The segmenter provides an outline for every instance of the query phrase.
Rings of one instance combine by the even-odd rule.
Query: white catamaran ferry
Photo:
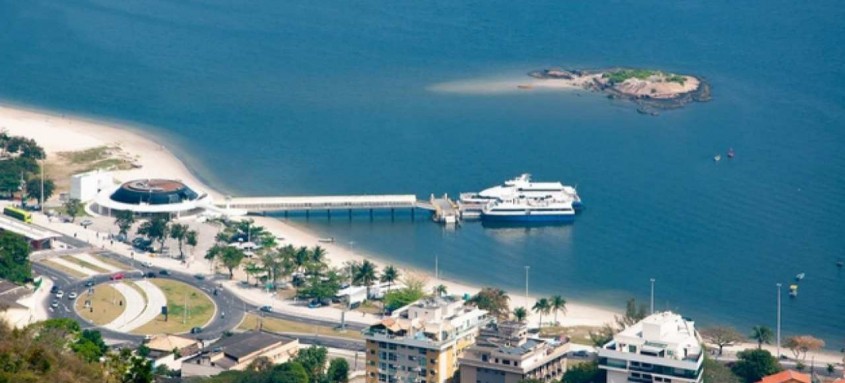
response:
[[[552,200],[564,202],[570,201],[573,209],[578,210],[583,207],[581,200],[574,187],[565,185],[560,182],[531,182],[531,175],[526,173],[507,181],[500,185],[489,188],[477,193],[461,193],[459,202],[463,215],[479,215],[490,202],[519,199],[538,200]]]
[[[522,197],[513,199],[505,199],[488,202],[481,210],[481,220],[487,221],[529,223],[538,222],[570,222],[574,220],[575,216],[575,210],[571,199],[562,200],[551,198],[527,198]]]

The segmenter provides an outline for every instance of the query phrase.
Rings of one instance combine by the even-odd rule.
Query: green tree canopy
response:
[[[765,326],[753,326],[751,334],[749,338],[755,340],[758,344],[758,349],[762,349],[762,344],[770,344],[774,336],[773,331],[769,328]]]
[[[776,373],[782,370],[776,359],[766,350],[751,349],[742,351],[737,354],[738,360],[732,367],[732,371],[746,382],[750,383],[759,381],[762,377]]]
[[[189,231],[188,225],[184,224],[175,223],[170,226],[169,236],[173,239],[177,240],[178,247],[180,254],[180,258],[184,258],[183,245]]]
[[[323,376],[323,372],[326,365],[328,352],[325,347],[316,346],[312,346],[304,349],[300,349],[293,361],[300,363],[304,368],[308,376],[309,382],[320,382]]]
[[[26,186],[27,198],[37,200],[40,204],[41,198],[41,181],[40,176],[36,178],[32,178],[28,180]],[[55,185],[52,179],[45,179],[43,184],[44,196],[44,201],[47,201],[53,194],[55,190]]]
[[[0,235],[0,277],[16,283],[22,283],[32,278],[31,264],[28,258],[31,250],[29,244],[24,237],[8,232],[2,232]]]
[[[71,222],[75,221],[76,217],[80,216],[84,211],[84,206],[79,199],[71,198],[64,203],[63,206],[66,212],[71,218]]]
[[[135,217],[133,212],[126,210],[121,211],[117,211],[115,214],[115,223],[119,230],[119,234],[126,236],[134,223],[135,223]]]
[[[142,223],[137,230],[137,234],[146,236],[150,240],[159,242],[159,249],[163,248],[170,231],[169,219],[170,219],[168,214],[156,214],[150,219]]]
[[[507,318],[509,314],[509,297],[505,291],[499,288],[485,287],[468,301],[469,304],[473,304],[480,309],[488,311],[492,315],[500,319]]]
[[[731,369],[725,365],[706,356],[703,365],[703,383],[742,383],[741,379],[731,371]]]
[[[606,379],[604,370],[599,369],[597,361],[592,361],[590,362],[577,364],[567,369],[562,378],[561,383],[596,383],[605,382]]]
[[[330,362],[327,374],[326,373],[327,378],[330,383],[347,383],[349,379],[349,365],[346,359],[342,358],[333,358]]]

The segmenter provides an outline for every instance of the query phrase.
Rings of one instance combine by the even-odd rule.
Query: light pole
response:
[[[651,289],[650,298],[650,311],[652,315],[654,312],[654,294],[655,278],[650,278]]]
[[[777,342],[777,353],[776,358],[780,361],[781,333],[781,288],[782,284],[777,282],[777,328],[776,332]]]
[[[528,307],[529,303],[528,294],[529,272],[530,266],[525,265],[527,266],[524,266],[525,272],[525,300],[526,308]]]

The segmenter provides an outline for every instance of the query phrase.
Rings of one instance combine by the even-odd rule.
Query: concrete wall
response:
[[[114,180],[111,172],[97,171],[83,173],[72,176],[71,183],[70,198],[75,198],[85,202],[93,200],[100,191],[114,186]]]

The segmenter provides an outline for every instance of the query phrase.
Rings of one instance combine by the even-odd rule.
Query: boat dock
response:
[[[444,194],[442,198],[437,198],[432,194],[430,197],[430,204],[432,207],[434,212],[433,219],[437,222],[449,224],[456,224],[459,218],[459,209],[456,203],[450,199],[449,199],[447,194]]]

